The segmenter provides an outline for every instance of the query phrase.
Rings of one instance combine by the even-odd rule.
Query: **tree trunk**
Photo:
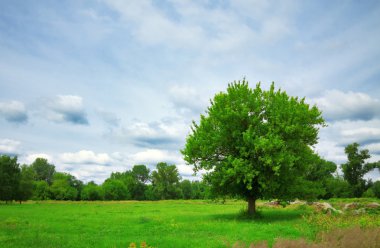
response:
[[[247,198],[248,204],[248,214],[250,215],[254,215],[256,212],[256,207],[255,203],[256,199],[254,197],[250,196]]]

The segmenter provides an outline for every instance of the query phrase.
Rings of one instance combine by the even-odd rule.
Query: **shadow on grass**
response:
[[[294,210],[288,211],[290,210],[284,210],[273,209],[269,210],[262,210],[258,211],[256,215],[252,216],[245,213],[247,212],[241,211],[236,213],[224,214],[215,214],[210,216],[210,218],[221,221],[221,220],[230,221],[252,222],[261,223],[266,223],[283,222],[296,220],[301,218],[305,213],[304,211]]]

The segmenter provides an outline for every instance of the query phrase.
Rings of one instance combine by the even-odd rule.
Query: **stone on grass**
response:
[[[380,204],[375,202],[373,202],[368,204],[367,203],[366,208],[370,208],[375,209],[380,207]]]
[[[357,209],[359,206],[359,204],[354,202],[355,203],[351,203],[345,204],[344,209],[345,210],[350,210]]]

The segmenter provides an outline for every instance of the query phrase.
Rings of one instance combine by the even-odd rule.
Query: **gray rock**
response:
[[[380,204],[375,202],[373,202],[368,204],[367,203],[366,208],[373,208],[371,209],[379,208],[380,206]]]
[[[333,207],[332,206],[332,205],[326,202],[314,202],[313,205],[318,209],[316,210],[322,211],[328,214],[335,213],[342,213],[342,211],[338,210]]]
[[[361,209],[354,210],[353,213],[355,215],[359,215],[367,213],[366,212],[365,208],[359,208]]]
[[[357,209],[359,206],[359,204],[354,202],[355,203],[351,203],[345,204],[344,208],[345,212],[346,210],[350,210]]]

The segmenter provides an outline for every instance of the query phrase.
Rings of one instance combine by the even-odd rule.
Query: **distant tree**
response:
[[[375,168],[379,166],[379,162],[375,163],[366,163],[365,161],[371,157],[367,149],[361,150],[359,151],[359,143],[354,143],[346,146],[345,148],[345,152],[348,157],[347,163],[341,165],[343,173],[344,179],[349,183],[353,190],[354,197],[360,197],[366,189],[366,180],[363,179],[364,175]]]
[[[84,185],[82,192],[81,190],[81,200],[95,201],[96,200],[103,200],[104,196],[104,194],[102,190],[102,188],[92,181]]]
[[[353,193],[349,183],[348,182],[344,180],[344,178],[338,175],[336,177],[330,178],[326,180],[326,195],[328,195],[331,199],[331,197],[340,198],[344,198],[353,197]]]
[[[193,122],[192,132],[187,138],[185,147],[182,151],[185,161],[189,164],[194,165],[195,171],[202,169],[207,171],[205,178],[212,186],[213,192],[217,194],[239,196],[245,198],[248,202],[248,214],[254,214],[256,210],[255,205],[256,200],[260,198],[270,198],[287,199],[293,196],[293,192],[301,189],[297,184],[304,175],[307,166],[305,162],[313,153],[310,147],[317,143],[318,127],[324,125],[324,121],[319,110],[316,106],[311,107],[302,99],[290,97],[283,91],[275,89],[273,83],[269,91],[263,91],[258,83],[255,89],[249,88],[247,81],[230,83],[226,91],[216,94],[207,110],[205,115],[201,115],[199,124]]]
[[[380,181],[376,181],[376,183],[375,181],[370,189],[372,190],[374,196],[378,198],[380,198]]]
[[[191,199],[192,197],[192,184],[189,180],[185,179],[187,180],[184,180],[180,182],[180,186],[182,194],[182,198],[185,199]]]
[[[13,200],[16,199],[16,195],[18,191],[20,179],[20,170],[19,165],[17,162],[17,157],[13,157],[13,158],[7,155],[1,155],[0,158],[0,200],[8,202]]]
[[[154,191],[158,199],[174,199],[179,198],[181,192],[180,191],[179,184],[180,176],[178,170],[175,165],[169,165],[166,163],[161,162],[156,165],[156,170],[152,172],[152,183]]]
[[[210,186],[208,185],[203,181],[193,181],[191,184],[192,189],[191,192],[191,199],[209,199],[210,197]]]
[[[41,180],[39,181],[34,181],[34,186],[33,199],[38,200],[47,200],[51,199],[51,194],[50,187],[46,181]]]
[[[299,197],[301,197],[309,200],[313,200],[317,198],[328,198],[333,197],[327,191],[328,180],[333,179],[333,174],[337,168],[336,164],[330,161],[327,161],[321,158],[317,155],[312,156],[310,161],[306,161],[307,168],[305,171],[304,181],[297,184],[305,188],[299,193]],[[306,195],[303,193],[308,192]]]
[[[34,177],[35,177],[33,168],[27,165],[22,165],[21,168],[21,174],[19,186],[18,191],[16,196],[16,200],[20,202],[25,201],[31,198],[33,194],[34,184]]]
[[[150,185],[146,185],[146,188],[144,194],[144,199],[147,200],[153,201],[155,200],[159,200],[159,199],[154,190],[154,189],[153,185],[149,184]]]
[[[36,158],[34,162],[31,165],[31,166],[35,172],[35,180],[37,181],[42,180],[46,181],[49,185],[51,185],[53,181],[53,177],[55,172],[55,166],[52,164],[48,163],[47,159],[41,158]]]
[[[50,188],[51,193],[53,198],[56,200],[76,200],[78,196],[78,191],[73,185],[73,183],[75,179],[75,177],[67,173],[57,172],[56,171],[53,178],[53,182]]]
[[[144,165],[134,165],[134,167],[132,169],[132,174],[136,181],[140,182],[141,183],[146,184],[150,179],[150,170]]]
[[[123,182],[123,181],[116,179],[107,179],[103,184],[102,186],[104,194],[104,199],[107,200],[123,200],[130,199],[130,193],[127,188]]]
[[[147,183],[150,179],[150,170],[144,165],[135,165],[132,169],[131,174],[133,179],[133,183],[130,186],[130,190],[132,195],[132,199],[137,200],[144,200],[145,198],[145,192],[147,188],[146,182]]]
[[[133,198],[133,192],[136,182],[131,171],[129,170],[128,170],[124,172],[115,172],[111,173],[109,180],[117,180],[123,182],[124,185],[126,190],[126,197],[124,200],[134,199]]]

